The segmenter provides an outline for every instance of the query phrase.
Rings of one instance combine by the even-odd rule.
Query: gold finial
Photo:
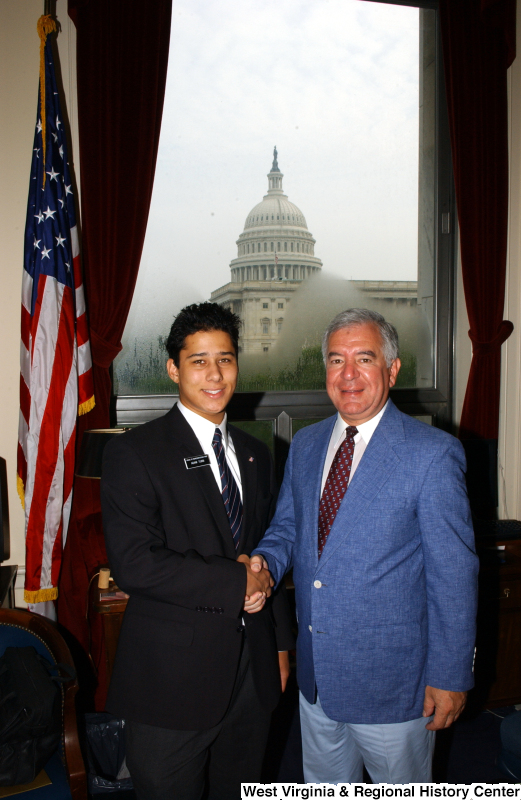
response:
[[[42,137],[43,149],[43,184],[42,189],[45,185],[46,177],[45,167],[46,153],[46,91],[45,68],[45,46],[48,35],[56,30],[56,23],[49,14],[43,14],[39,19],[37,23],[37,31],[40,38],[40,90]]]

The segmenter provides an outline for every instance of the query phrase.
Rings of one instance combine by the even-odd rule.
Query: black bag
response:
[[[126,768],[125,757],[125,722],[105,712],[85,713],[86,733],[87,737],[88,781],[89,794],[94,795],[124,791],[133,789],[132,780]]]
[[[0,786],[12,786],[33,781],[59,746],[61,731],[61,716],[62,694],[59,684],[69,679],[50,674],[56,669],[32,647],[8,647],[0,660]]]

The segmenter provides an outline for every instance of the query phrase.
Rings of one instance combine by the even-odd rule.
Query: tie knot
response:
[[[216,426],[212,443],[213,446],[214,444],[221,445],[222,443],[222,433],[220,428]]]
[[[358,432],[358,431],[357,427],[353,426],[347,426],[346,429],[346,438],[351,438],[355,436]]]

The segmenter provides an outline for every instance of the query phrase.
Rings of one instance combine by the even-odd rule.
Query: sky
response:
[[[315,251],[328,275],[348,279],[417,280],[417,239],[419,10],[359,0],[211,0],[178,0],[174,3],[167,86],[153,197],[139,277],[124,340],[126,353],[135,338],[166,333],[175,314],[187,303],[208,300],[212,291],[230,281],[229,262],[238,256],[236,242],[250,211],[266,193],[275,144],[285,195],[300,208],[316,241]]]

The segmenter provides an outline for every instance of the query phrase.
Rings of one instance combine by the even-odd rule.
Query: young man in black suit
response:
[[[104,528],[109,559],[117,584],[130,595],[120,635],[106,709],[127,721],[127,762],[139,800],[201,800],[207,776],[210,800],[240,799],[240,782],[258,782],[271,716],[289,673],[287,650],[293,646],[288,610],[283,594],[272,595],[268,572],[254,573],[241,559],[253,550],[267,528],[274,510],[276,494],[272,462],[265,444],[227,423],[225,409],[236,387],[239,317],[215,303],[186,306],[174,320],[167,342],[169,376],[178,386],[180,401],[164,416],[117,437],[106,447],[101,488]]]

